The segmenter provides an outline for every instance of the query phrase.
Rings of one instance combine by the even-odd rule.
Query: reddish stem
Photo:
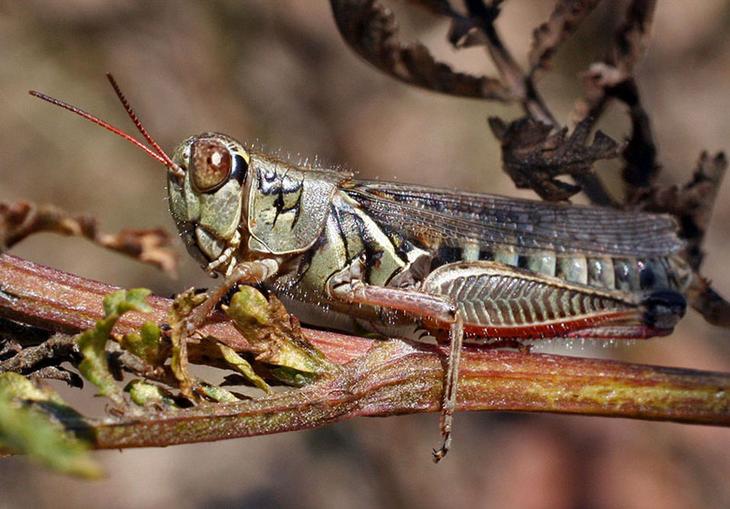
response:
[[[433,347],[396,340],[375,340],[305,329],[306,337],[333,361],[345,366],[340,372],[304,388],[235,404],[199,406],[191,409],[140,417],[126,416],[101,421],[89,419],[67,423],[69,427],[90,438],[95,448],[112,448],[171,445],[304,429],[359,416],[376,416],[438,411],[443,376],[442,355]],[[529,411],[597,415],[730,426],[730,374],[622,363],[614,361],[474,348],[464,349],[457,404],[460,410]],[[6,255],[0,256],[0,316],[47,329],[74,332],[91,326],[102,314],[101,299],[116,288]],[[151,299],[154,311],[151,315],[129,314],[119,321],[119,332],[131,331],[147,319],[163,320],[171,300],[155,297]],[[204,332],[242,352],[248,349],[248,343],[229,323],[222,321],[206,327]]]

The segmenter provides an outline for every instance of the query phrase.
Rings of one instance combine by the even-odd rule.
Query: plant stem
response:
[[[85,419],[65,423],[68,427],[90,440],[94,448],[113,448],[162,446],[307,429],[359,416],[376,416],[439,411],[444,355],[438,347],[397,340],[375,340],[305,329],[306,337],[331,360],[344,366],[340,372],[300,389],[233,404],[210,404],[187,409],[95,420]],[[730,426],[730,374],[642,365],[612,361],[469,347],[464,350],[459,380],[458,409],[474,411],[526,411],[608,416]],[[46,329],[73,332],[89,327],[102,315],[101,298],[116,288],[7,255],[0,255],[0,316]],[[171,300],[155,297],[150,300],[154,310],[151,315],[128,313],[116,324],[120,333],[131,331],[147,319],[163,321]],[[239,351],[247,351],[248,343],[229,323],[221,321],[207,326],[202,332]]]

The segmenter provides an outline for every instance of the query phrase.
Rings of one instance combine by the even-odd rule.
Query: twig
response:
[[[305,336],[331,360],[343,365],[343,369],[306,387],[250,401],[230,404],[203,405],[196,408],[98,420],[86,419],[68,423],[69,427],[91,440],[95,448],[113,448],[169,445],[305,429],[358,416],[379,416],[439,410],[442,379],[442,354],[436,347],[397,340],[375,340],[305,329]],[[730,426],[730,375],[689,370],[627,364],[619,362],[489,349],[467,348],[463,356],[458,398],[459,410],[528,411],[602,415]],[[46,328],[76,333],[102,316],[101,298],[115,288],[6,255],[0,258],[0,288],[13,299],[0,300],[0,316]],[[131,332],[146,319],[164,320],[171,301],[157,297],[150,300],[154,310],[149,316],[129,312],[116,325],[119,333]],[[202,332],[240,351],[247,351],[248,344],[227,321],[208,325]]]
[[[656,160],[657,152],[649,116],[642,105],[638,88],[633,76],[634,68],[644,54],[656,4],[656,0],[633,0],[627,9],[624,21],[616,32],[611,50],[603,62],[594,63],[584,75],[585,97],[577,102],[574,115],[577,122],[585,120],[595,123],[602,114],[610,100],[614,99],[622,102],[627,106],[632,128],[628,143],[622,153],[625,163],[622,174],[625,183],[626,203],[635,203],[636,196],[651,186],[659,172],[660,168]]]
[[[488,50],[502,77],[510,88],[514,96],[518,99],[531,120],[550,126],[554,130],[560,130],[560,125],[540,95],[535,85],[536,66],[544,67],[557,46],[567,34],[575,28],[573,24],[583,19],[594,6],[595,2],[590,2],[579,8],[572,2],[566,2],[569,6],[558,4],[549,21],[542,25],[534,34],[532,56],[535,60],[530,73],[526,74],[517,63],[498,35],[494,23],[499,13],[499,1],[488,6],[481,0],[467,0],[466,5],[470,16],[476,19],[486,38]],[[572,177],[593,203],[605,206],[618,206],[598,177],[591,173],[589,167],[587,171],[572,173]],[[563,200],[580,189],[556,181],[555,185],[563,188],[564,193],[540,193],[539,179],[529,179],[536,184],[531,186],[543,199],[556,200]],[[554,38],[552,47],[539,38],[545,32],[539,29],[547,26],[551,23],[560,24],[562,32]],[[503,151],[503,161],[515,154],[508,154]],[[563,23],[557,23],[560,14],[563,18]],[[568,20],[570,15],[574,15],[574,20]],[[573,189],[566,196],[564,192]],[[586,130],[590,131],[589,124]]]
[[[177,254],[170,248],[171,238],[167,232],[160,228],[152,229],[125,229],[115,234],[108,234],[99,232],[96,219],[85,215],[75,215],[51,205],[40,205],[26,201],[18,201],[12,203],[0,202],[0,253],[5,251],[32,234],[43,232],[52,232],[60,235],[83,237],[103,247],[157,267],[170,274],[175,274],[177,269]]]
[[[71,356],[75,349],[74,337],[62,334],[57,334],[37,346],[24,348],[11,358],[0,362],[0,372],[7,371],[12,371],[25,374],[34,372],[55,361],[56,364],[60,364]]]
[[[486,37],[488,51],[504,81],[510,89],[514,97],[518,98],[526,113],[535,120],[557,128],[559,124],[546,105],[544,101],[535,87],[531,76],[526,75],[504,44],[494,26],[494,22],[499,14],[499,1],[489,6],[481,0],[466,0],[466,5],[469,16],[475,19]]]
[[[441,361],[434,350],[418,348],[397,340],[380,344],[352,363],[342,376],[322,381],[301,389],[265,398],[227,405],[199,407],[149,419],[92,421],[88,423],[93,430],[93,446],[98,448],[147,447],[216,440],[311,428],[359,416],[386,416],[395,414],[438,411],[442,380]],[[462,358],[458,410],[497,410],[575,413],[703,423],[730,426],[730,376],[647,366],[632,366],[614,362],[500,351],[467,351]]]

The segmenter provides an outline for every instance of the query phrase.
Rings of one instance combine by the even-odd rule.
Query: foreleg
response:
[[[201,304],[195,307],[185,320],[185,336],[191,335],[204,324],[205,320],[211,312],[232,288],[239,284],[256,284],[264,281],[273,276],[278,270],[278,264],[275,260],[265,259],[261,260],[240,263],[234,267],[230,274],[226,276],[217,286],[207,291],[205,299]]]

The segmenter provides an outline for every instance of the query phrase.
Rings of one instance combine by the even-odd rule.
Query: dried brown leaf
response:
[[[170,274],[175,274],[177,270],[178,257],[176,252],[170,248],[171,238],[167,231],[161,228],[154,228],[150,229],[124,229],[115,234],[99,234],[94,241],[107,248],[132,257],[144,263],[150,264]]]
[[[649,36],[657,0],[633,0],[629,5],[624,23],[617,30],[611,55],[608,62],[621,71],[627,77],[633,73],[634,68],[645,52],[646,42]]]
[[[486,45],[489,41],[480,27],[478,20],[466,15],[462,14],[453,8],[452,4],[447,0],[410,0],[410,3],[414,4],[429,11],[433,14],[450,18],[451,22],[448,37],[449,42],[456,48],[459,49],[482,45]]]
[[[547,70],[550,64],[550,60],[558,48],[578,27],[585,18],[598,4],[601,0],[558,0],[549,19],[534,30],[532,45],[528,57],[531,75],[540,70]]]
[[[713,325],[726,328],[730,328],[730,303],[716,292],[710,285],[710,282],[705,279],[700,277],[696,277],[694,283],[690,289],[688,295],[688,299],[692,307],[701,314],[706,321]]]
[[[501,144],[504,170],[512,179],[517,187],[532,189],[544,199],[550,201],[566,200],[574,194],[580,191],[579,187],[559,180],[555,177],[566,175],[575,177],[591,174],[593,164],[598,160],[616,157],[618,152],[618,144],[604,133],[597,131],[591,144],[587,144],[590,131],[589,122],[584,121],[577,125],[569,136],[567,128],[556,131],[550,126],[536,121],[526,116],[508,124],[496,117],[490,117],[489,125]]]
[[[615,33],[613,45],[607,57],[601,62],[596,62],[590,66],[588,71],[584,76],[584,83],[586,90],[585,97],[577,102],[574,115],[577,119],[596,118],[601,114],[608,100],[612,97],[610,93],[618,89],[621,83],[632,78],[635,66],[643,55],[650,32],[651,24],[657,0],[633,0],[628,6],[624,20]]]
[[[161,269],[170,274],[176,274],[178,259],[177,254],[171,247],[171,236],[161,228],[153,229],[125,229],[115,234],[99,233],[95,218],[84,215],[75,215],[51,205],[40,205],[25,201],[10,202],[0,202],[0,252],[7,250],[30,235],[41,232],[51,232],[63,235],[83,237],[104,247],[128,256]]]
[[[431,90],[458,96],[505,101],[511,100],[512,96],[509,90],[497,79],[484,76],[476,76],[455,71],[446,63],[436,61],[427,48],[421,43],[404,44],[397,37],[398,27],[392,12],[376,0],[331,0],[332,9],[340,33],[355,52],[382,71],[406,83]],[[434,9],[437,4],[430,2]]]
[[[687,242],[686,257],[694,271],[698,271],[704,257],[702,249],[702,243],[708,227],[715,200],[723,178],[727,169],[728,163],[725,154],[721,152],[711,156],[707,152],[702,152],[691,180],[681,187],[675,185],[661,188],[645,188],[643,193],[637,193],[635,203],[644,210],[670,214],[677,218],[680,228],[679,234]]]
[[[622,153],[625,165],[622,171],[626,195],[625,201],[629,203],[635,202],[638,194],[645,192],[647,187],[651,186],[661,169],[657,161],[657,150],[649,116],[642,104],[637,84],[633,77],[627,77],[615,67],[604,63],[594,63],[587,72],[583,74],[585,97],[577,101],[573,115],[577,119],[595,121],[603,112],[609,100],[613,99],[623,102],[627,107],[631,123],[631,132]],[[593,203],[605,204],[595,199],[591,196]],[[621,206],[614,202],[613,206]]]

